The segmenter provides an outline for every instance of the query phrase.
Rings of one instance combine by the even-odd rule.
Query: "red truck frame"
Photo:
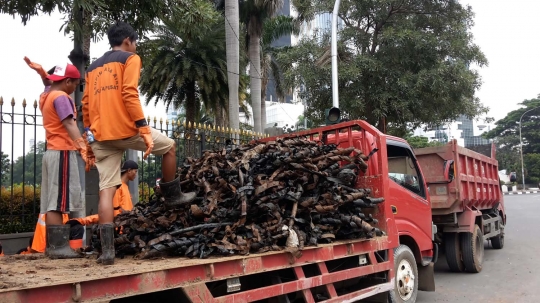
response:
[[[490,241],[493,248],[502,249],[504,245],[504,227],[506,223],[506,216],[498,172],[498,163],[495,157],[496,152],[494,144],[491,145],[491,152],[490,157],[457,145],[457,140],[452,140],[448,145],[418,149],[415,152],[428,184],[431,198],[433,219],[438,231],[436,241],[444,246],[448,265],[452,271],[479,273],[482,269],[485,239]]]
[[[384,236],[371,239],[338,242],[305,248],[298,259],[286,252],[271,252],[246,256],[214,257],[203,259],[172,258],[161,260],[135,261],[131,258],[117,261],[115,265],[102,267],[91,260],[49,260],[43,257],[33,260],[8,257],[0,260],[0,267],[11,274],[3,275],[3,282],[7,286],[0,290],[0,302],[97,302],[104,301],[123,302],[121,298],[135,300],[134,296],[144,297],[146,302],[161,302],[163,292],[184,302],[352,302],[365,299],[387,303],[389,292],[392,302],[415,302],[418,289],[434,290],[433,262],[437,255],[433,248],[433,230],[428,192],[424,179],[412,150],[404,140],[384,135],[366,122],[357,120],[288,135],[282,137],[300,137],[326,144],[335,144],[339,147],[353,146],[370,155],[368,172],[358,174],[357,187],[371,188],[373,197],[383,197],[387,200],[372,211],[372,216],[378,220],[378,228],[385,232]],[[416,183],[410,188],[391,180],[389,176],[405,176],[405,172],[416,176]],[[279,138],[265,138],[262,142],[272,141]],[[19,268],[31,268],[25,272],[18,272]]]

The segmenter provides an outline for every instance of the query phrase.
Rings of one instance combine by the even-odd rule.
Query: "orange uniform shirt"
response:
[[[77,150],[67,131],[63,125],[62,121],[58,115],[54,105],[54,100],[61,96],[66,96],[72,103],[74,113],[73,117],[76,118],[76,107],[75,107],[72,99],[64,91],[47,91],[42,93],[40,97],[39,105],[43,118],[43,123],[46,133],[47,149],[54,150]]]
[[[109,51],[91,64],[86,73],[86,84],[82,101],[84,126],[89,127],[97,141],[114,140],[129,138],[139,133],[134,122],[145,119],[139,97],[138,85],[142,64],[139,56],[130,52],[118,51]]]
[[[115,218],[119,214],[120,214],[122,210],[129,211],[133,209],[133,206],[130,194],[128,184],[122,183],[115,193],[113,200],[114,214]],[[97,214],[89,216],[82,218],[75,218],[83,225],[98,224],[99,218]]]

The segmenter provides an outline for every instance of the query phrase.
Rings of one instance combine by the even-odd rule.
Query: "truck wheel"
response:
[[[467,272],[475,273],[479,273],[482,269],[483,260],[484,252],[484,238],[479,226],[476,224],[473,233],[461,233],[461,244],[463,251],[463,259],[465,266]]]
[[[504,226],[501,225],[500,230],[500,234],[494,237],[490,238],[492,246],[495,249],[502,249],[504,246]]]
[[[410,248],[405,245],[400,245],[394,252],[395,276],[394,290],[390,291],[390,299],[392,303],[415,303],[418,293],[418,270],[414,255]]]
[[[459,234],[454,232],[450,233],[444,233],[444,240],[445,252],[448,265],[451,271],[456,272],[462,272],[465,270],[465,266],[462,260],[462,254],[461,247],[459,239]]]

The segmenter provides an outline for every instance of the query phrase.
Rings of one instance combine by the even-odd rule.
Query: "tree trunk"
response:
[[[379,119],[378,126],[378,130],[385,134],[387,133],[387,122],[386,117],[382,117]]]
[[[217,126],[226,127],[227,125],[225,122],[225,117],[227,113],[226,112],[223,107],[219,104],[216,107],[215,111],[214,109],[215,117],[215,124],[217,128]]]
[[[254,131],[258,133],[262,131],[261,126],[261,82],[262,75],[260,73],[261,69],[260,58],[260,38],[257,34],[252,34],[249,38],[249,59],[251,63],[250,66],[250,92],[252,101],[252,105],[254,124]]]
[[[239,99],[238,95],[239,87],[239,52],[240,42],[238,37],[240,37],[239,28],[239,3],[235,0],[225,0],[225,18],[226,40],[226,50],[228,78],[229,99],[228,102],[228,114],[229,126],[233,129],[239,129]]]
[[[186,124],[190,121],[192,125],[198,121],[196,121],[197,109],[197,103],[195,89],[195,82],[191,82],[187,84],[186,83],[187,96],[185,104],[186,116]]]
[[[264,76],[261,82],[262,83],[261,88],[261,128],[263,133],[264,133],[266,126],[267,122],[266,115],[266,90],[268,82],[268,77]],[[267,71],[263,71],[264,74]]]

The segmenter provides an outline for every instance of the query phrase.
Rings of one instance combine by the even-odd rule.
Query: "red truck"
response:
[[[270,252],[245,256],[213,257],[202,259],[172,258],[157,260],[135,260],[131,258],[121,259],[111,266],[98,266],[93,259],[49,260],[42,256],[10,256],[0,259],[0,302],[125,302],[164,302],[173,297],[180,302],[352,302],[360,300],[375,302],[415,302],[419,290],[434,290],[433,262],[437,255],[433,243],[435,229],[432,224],[429,192],[414,153],[405,140],[385,135],[364,121],[351,121],[285,136],[306,138],[325,144],[336,144],[340,147],[354,146],[370,155],[368,171],[357,176],[357,187],[371,188],[373,197],[382,197],[386,200],[371,211],[379,227],[385,235],[370,239],[339,241],[314,247],[306,247],[298,259],[286,252]],[[416,176],[416,183],[406,184],[406,175]],[[404,182],[394,182],[402,177]],[[267,137],[264,141],[276,140]]]
[[[418,149],[414,151],[422,169],[430,193],[433,221],[437,227],[436,242],[443,244],[448,265],[451,271],[479,273],[482,269],[484,250],[484,240],[490,241],[493,248],[502,249],[504,245],[504,227],[506,223],[506,217],[498,172],[498,163],[495,158],[495,146],[491,144],[491,155],[487,156],[459,146],[455,139],[443,146]]]

